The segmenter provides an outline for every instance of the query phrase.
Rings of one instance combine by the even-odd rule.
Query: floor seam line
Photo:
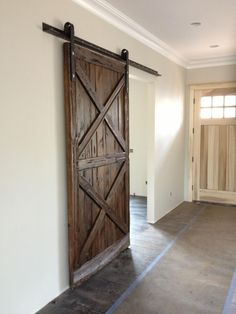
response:
[[[230,286],[227,294],[225,302],[223,312],[221,313],[225,314],[229,314],[231,309],[232,301],[233,301],[234,293],[236,293],[236,267],[235,269]]]
[[[199,216],[209,205],[208,203],[207,205],[203,206],[199,211],[182,229],[178,232],[176,236],[154,259],[145,269],[131,284],[121,295],[106,312],[106,314],[112,314],[125,300],[132,292],[144,278],[160,261],[165,255],[176,243],[181,236],[182,235],[189,229]]]

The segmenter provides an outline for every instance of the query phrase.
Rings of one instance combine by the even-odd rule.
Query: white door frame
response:
[[[155,127],[156,111],[155,106],[156,108],[157,88],[158,78],[152,75],[132,67],[130,66],[129,77],[135,80],[141,81],[147,84],[148,92],[147,106],[148,126],[149,129],[148,132],[149,135],[147,141],[147,179],[148,183],[147,188],[147,222],[152,223],[156,222],[155,202],[156,194],[156,190],[155,185],[156,187],[155,172],[156,174],[155,167],[155,153],[156,155],[155,140],[156,134]]]
[[[187,198],[188,201],[193,201],[193,168],[194,170],[196,160],[192,162],[192,157],[194,156],[193,151],[194,153],[194,135],[193,131],[194,121],[194,111],[195,95],[195,91],[212,89],[236,87],[236,82],[224,82],[222,83],[210,83],[204,84],[190,85],[189,88],[189,96],[190,94],[189,103],[189,112],[188,135],[189,133],[188,140],[188,173]]]

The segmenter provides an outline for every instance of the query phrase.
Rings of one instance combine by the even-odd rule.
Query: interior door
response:
[[[76,77],[75,81],[70,81],[70,44],[64,44],[64,65],[65,99],[67,146],[68,205],[69,237],[69,257],[71,285],[81,282],[113,259],[119,252],[129,246],[129,131],[127,74],[128,69],[124,60],[117,60],[78,46],[75,49],[75,61]]]
[[[194,200],[206,201],[220,203],[227,203],[236,204],[236,87],[223,88],[199,90],[195,91],[194,137],[194,191],[193,196]]]

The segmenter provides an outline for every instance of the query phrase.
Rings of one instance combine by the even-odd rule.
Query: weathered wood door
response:
[[[208,89],[195,91],[195,117],[194,148],[195,152],[194,161],[195,178],[194,183],[194,199],[198,200],[221,203],[229,203],[236,204],[236,84],[230,83],[230,87]]]
[[[64,66],[67,151],[68,197],[69,247],[70,281],[72,285],[85,279],[102,267],[123,250],[129,246],[129,130],[128,107],[128,91],[126,79],[127,64],[124,60],[116,60],[76,45],[75,52],[75,59],[76,77],[75,81],[70,81],[70,49],[69,44],[64,44]]]

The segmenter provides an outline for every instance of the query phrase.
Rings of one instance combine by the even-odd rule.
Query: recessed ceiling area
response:
[[[236,0],[180,0],[176,1],[170,0],[105,0],[97,0],[96,3],[107,3],[137,23],[166,44],[189,63],[200,62],[207,59],[226,59],[228,58],[235,59],[236,55]],[[193,23],[200,23],[200,25],[190,25]],[[214,50],[210,46],[215,46]]]

